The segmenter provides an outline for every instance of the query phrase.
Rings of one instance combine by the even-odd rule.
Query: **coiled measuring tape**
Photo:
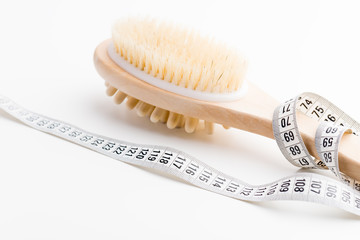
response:
[[[360,216],[360,193],[354,189],[355,181],[351,181],[352,185],[315,173],[299,173],[288,177],[282,178],[277,181],[262,185],[252,185],[230,176],[215,169],[195,158],[179,150],[162,146],[131,143],[94,134],[67,123],[32,112],[23,108],[5,96],[0,95],[0,108],[15,118],[27,125],[38,130],[57,136],[115,159],[128,163],[158,170],[175,176],[201,188],[230,197],[243,200],[254,201],[285,200],[299,200],[320,203],[340,208]],[[332,156],[336,156],[338,140],[331,140],[334,147],[327,149],[321,149],[325,154],[331,152]],[[288,135],[284,136],[283,129],[279,128],[275,135],[279,145]],[[274,125],[278,125],[279,119],[285,116],[275,112]],[[340,174],[336,164],[328,164],[328,168],[334,168],[336,173]],[[301,140],[301,135],[295,132],[290,138]],[[296,158],[293,164],[300,165],[306,161]],[[292,110],[292,114],[295,123],[295,110]],[[319,102],[318,98],[311,107],[315,106]],[[326,107],[325,113],[332,108]],[[322,136],[318,139],[323,139],[329,135]],[[310,158],[308,163],[315,163]],[[328,155],[323,161],[329,160]],[[339,119],[345,120],[338,114]],[[298,127],[294,123],[295,131]],[[284,142],[285,150],[288,146]],[[343,123],[348,124],[349,120]]]
[[[313,93],[304,93],[293,99],[291,99],[280,105],[275,109],[273,119],[273,126],[274,136],[281,151],[287,160],[294,165],[300,167],[307,168],[330,169],[338,179],[358,191],[360,191],[360,182],[353,179],[340,172],[338,161],[338,149],[341,138],[345,132],[356,134],[360,129],[360,125],[354,120],[340,109],[321,96]],[[307,116],[315,119],[321,123],[317,129],[315,137],[315,146],[320,159],[316,159],[311,156],[306,148],[301,136],[297,125],[296,110],[299,110]]]

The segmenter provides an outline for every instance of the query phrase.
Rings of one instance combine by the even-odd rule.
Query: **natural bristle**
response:
[[[212,39],[208,39],[193,31],[187,30],[167,23],[146,19],[136,19],[134,18],[123,21],[119,21],[114,25],[112,37],[116,52],[120,57],[140,70],[151,76],[178,86],[198,91],[220,94],[231,93],[235,92],[241,88],[246,70],[247,64],[244,58],[235,51]],[[214,131],[214,123],[184,115],[154,106],[151,102],[147,103],[125,93],[108,83],[105,84],[107,88],[106,93],[110,96],[114,96],[115,103],[120,104],[126,99],[126,104],[129,109],[135,109],[138,116],[144,117],[148,117],[152,123],[163,122],[169,129],[180,128],[184,128],[187,133],[193,133],[199,128],[210,134]]]
[[[234,50],[212,39],[208,39],[193,31],[188,30],[163,22],[146,19],[131,18],[123,21],[118,21],[114,26],[112,32],[112,37],[116,51],[121,57],[139,69],[154,77],[174,84],[183,87],[195,90],[216,93],[230,93],[238,90],[242,85],[247,65],[245,59]]]

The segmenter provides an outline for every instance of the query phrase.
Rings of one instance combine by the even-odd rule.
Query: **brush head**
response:
[[[244,57],[238,54],[236,50],[228,47],[224,44],[212,39],[204,37],[198,33],[164,22],[148,19],[130,18],[126,20],[120,20],[115,23],[112,30],[112,38],[117,53],[126,61],[142,71],[154,77],[181,87],[199,91],[215,93],[230,93],[238,91],[243,84],[247,63]]]
[[[207,101],[213,97],[217,101],[221,99],[226,101],[238,99],[244,89],[244,80],[247,64],[245,58],[237,53],[237,51],[213,39],[207,38],[193,31],[163,22],[148,19],[131,18],[116,22],[113,27],[112,34],[113,45],[109,46],[108,55],[118,66],[132,75],[152,85],[183,96]],[[106,82],[108,96],[114,96],[115,103],[119,104],[127,98],[126,105],[131,109],[135,108],[139,116],[148,116],[152,122],[163,122],[171,129],[178,127],[184,127],[187,132],[192,133],[201,126],[210,134],[213,130],[213,123],[200,120],[191,116],[185,116],[177,112],[155,106],[150,102],[139,101],[140,96],[132,96]],[[162,87],[166,85],[171,87]]]

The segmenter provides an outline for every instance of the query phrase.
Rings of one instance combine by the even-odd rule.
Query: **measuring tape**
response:
[[[360,129],[360,125],[354,120],[340,109],[324,98],[314,93],[304,93],[293,99],[291,99],[280,105],[275,109],[273,119],[273,126],[274,136],[281,151],[287,160],[294,165],[299,167],[308,168],[330,169],[336,177],[359,192],[360,190],[360,183],[340,172],[338,161],[338,149],[341,138],[345,132],[356,134]],[[297,125],[296,110],[299,110],[307,116],[315,119],[322,123],[317,128],[315,139],[315,145],[320,159],[316,159],[311,156],[306,148],[301,136]]]
[[[264,185],[252,185],[230,176],[211,167],[192,156],[176,149],[162,146],[131,143],[102,136],[84,130],[67,123],[32,112],[23,108],[5,96],[0,95],[0,108],[15,118],[27,125],[38,130],[57,136],[115,159],[128,163],[158,170],[175,176],[201,188],[233,198],[250,201],[289,200],[299,200],[320,203],[340,208],[360,216],[360,192],[356,191],[360,185],[352,179],[345,182],[314,173],[301,173],[292,175]],[[297,166],[315,167],[322,166],[331,169],[339,178],[344,179],[338,168],[337,157],[337,148],[340,139],[345,130],[340,127],[333,133],[335,126],[322,125],[315,138],[327,143],[326,147],[317,146],[324,157],[320,160],[314,160],[308,153],[299,133],[296,123],[295,108],[305,102],[307,108],[305,112],[311,114],[310,110],[322,112],[316,116],[321,120],[326,116],[331,116],[330,121],[348,126],[357,132],[359,128],[358,124],[327,101],[316,95],[307,93],[295,99],[287,102],[276,109],[274,113],[274,134],[282,152],[288,160]],[[293,152],[297,153],[293,157],[289,157]],[[286,125],[282,123],[286,117]],[[291,140],[292,146],[287,140]],[[328,127],[332,128],[329,133]],[[286,112],[282,112],[283,107]],[[329,140],[330,136],[334,140]]]

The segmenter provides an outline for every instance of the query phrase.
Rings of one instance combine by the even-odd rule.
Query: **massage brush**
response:
[[[129,18],[115,23],[112,30],[112,39],[105,40],[95,49],[94,60],[97,71],[105,80],[107,95],[113,96],[115,103],[120,104],[126,99],[127,108],[135,109],[139,116],[147,117],[154,123],[161,122],[171,129],[183,126],[186,132],[191,133],[202,127],[209,133],[213,133],[214,123],[221,124],[226,128],[233,127],[274,139],[272,125],[273,111],[280,103],[251,82],[245,81],[245,75],[247,67],[247,59],[233,49],[213,39],[207,38],[196,32],[171,24],[148,19]],[[360,152],[355,150],[360,148],[359,138],[352,134],[345,134],[342,139],[339,151],[339,163],[341,172],[355,179],[360,180]],[[314,140],[318,122],[300,112],[296,112],[297,120],[300,126],[300,133],[310,154],[317,158]]]

